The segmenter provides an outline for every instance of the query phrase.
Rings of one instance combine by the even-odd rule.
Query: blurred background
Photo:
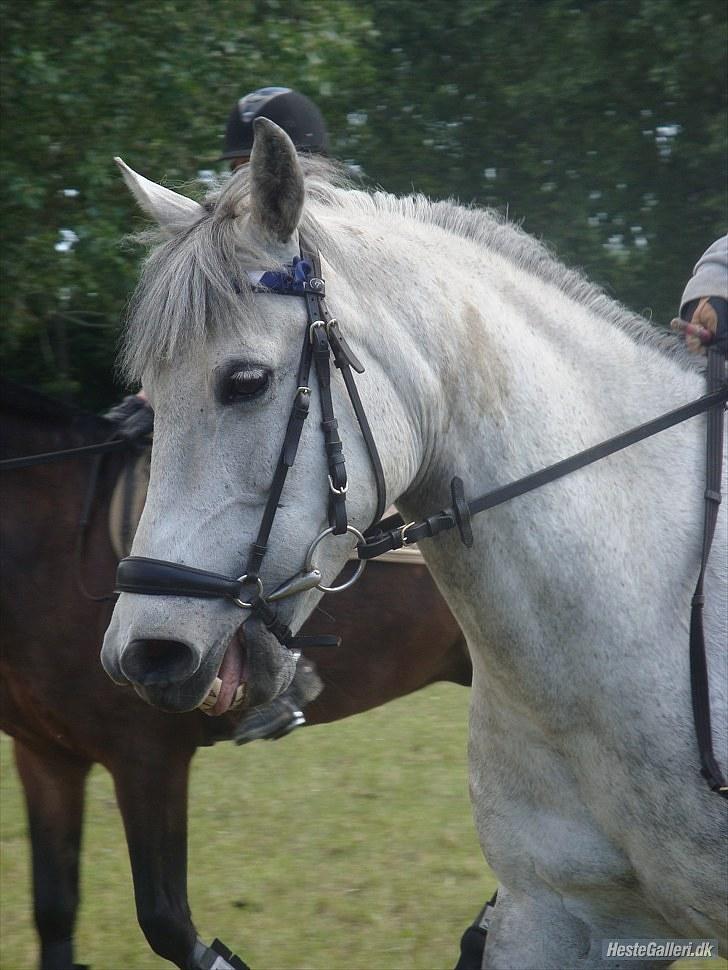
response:
[[[4,374],[93,409],[102,409],[122,393],[113,376],[113,356],[123,310],[135,281],[140,252],[121,240],[141,223],[111,159],[117,153],[144,175],[176,187],[225,168],[219,157],[226,118],[237,98],[264,84],[297,88],[318,103],[329,125],[333,153],[368,184],[398,193],[418,192],[496,207],[549,244],[563,260],[582,269],[616,298],[664,326],[674,314],[683,284],[701,251],[726,227],[726,6],[723,0],[451,0],[446,4],[416,0],[168,0],[119,4],[103,0],[2,0],[2,234],[4,251],[1,350]],[[185,186],[191,195],[205,187]]]

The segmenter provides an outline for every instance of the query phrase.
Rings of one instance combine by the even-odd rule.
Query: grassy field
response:
[[[193,763],[190,815],[190,900],[197,927],[208,943],[215,934],[257,970],[441,970],[455,965],[460,933],[495,887],[495,880],[483,862],[472,826],[467,793],[465,742],[468,691],[448,685],[440,685],[343,723],[303,730],[280,742],[260,743],[242,749],[226,743],[199,752]],[[135,919],[128,861],[110,779],[102,769],[95,769],[90,780],[82,875],[82,902],[77,935],[77,959],[97,970],[148,970],[170,966],[149,952]],[[4,970],[32,970],[36,965],[37,949],[30,911],[29,866],[24,814],[8,738],[0,740],[0,967]],[[695,967],[725,968],[726,963],[701,963]]]
[[[454,966],[460,933],[495,886],[475,840],[468,802],[465,753],[467,690],[444,684],[346,722],[299,731],[283,741],[239,748],[227,743],[200,750],[193,762],[190,814],[190,900],[197,927],[208,943],[216,934],[257,970],[293,968],[428,968]],[[94,769],[89,785],[77,958],[97,970],[139,970],[170,966],[150,953],[135,920],[128,860],[110,779],[103,769]],[[1,771],[0,966],[5,970],[30,970],[35,964],[36,945],[29,905],[29,866],[23,809],[8,738],[3,737]]]

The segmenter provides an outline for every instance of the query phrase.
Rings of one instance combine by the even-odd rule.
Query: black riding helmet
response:
[[[221,159],[229,159],[250,155],[253,143],[253,121],[259,117],[265,117],[280,126],[290,137],[298,151],[327,154],[329,145],[325,123],[319,109],[304,95],[285,87],[265,87],[252,92],[240,99],[233,108],[228,119]]]

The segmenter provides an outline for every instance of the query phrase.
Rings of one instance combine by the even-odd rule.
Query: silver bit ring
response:
[[[358,565],[352,576],[346,581],[338,586],[328,587],[319,583],[316,588],[325,593],[338,593],[352,586],[361,576],[367,564],[367,560],[360,560]],[[309,571],[315,568],[313,565],[313,555],[317,547],[323,539],[334,533],[334,527],[329,527],[320,534],[311,544],[306,555],[305,565],[305,569]],[[351,534],[355,536],[359,542],[364,542],[364,537],[361,532],[352,526],[347,525],[347,534]]]

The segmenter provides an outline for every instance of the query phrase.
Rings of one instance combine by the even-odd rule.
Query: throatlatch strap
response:
[[[331,342],[336,365],[340,370],[370,457],[375,479],[377,494],[377,505],[373,522],[378,522],[386,508],[386,486],[381,461],[371,429],[358,392],[351,368],[358,369],[354,364],[350,364],[349,359],[343,355],[339,348],[343,346],[343,342],[337,345],[333,336],[335,330],[330,330]]]
[[[709,686],[703,624],[703,610],[705,599],[703,590],[705,571],[715,531],[721,499],[721,485],[724,413],[724,405],[717,405],[709,410],[707,417],[706,479],[703,542],[699,575],[691,605],[690,630],[690,672],[694,722],[701,763],[701,772],[713,791],[728,799],[728,786],[714,755],[712,739]],[[718,390],[725,380],[725,354],[717,347],[711,347],[708,351],[708,366],[707,375],[709,391]]]

